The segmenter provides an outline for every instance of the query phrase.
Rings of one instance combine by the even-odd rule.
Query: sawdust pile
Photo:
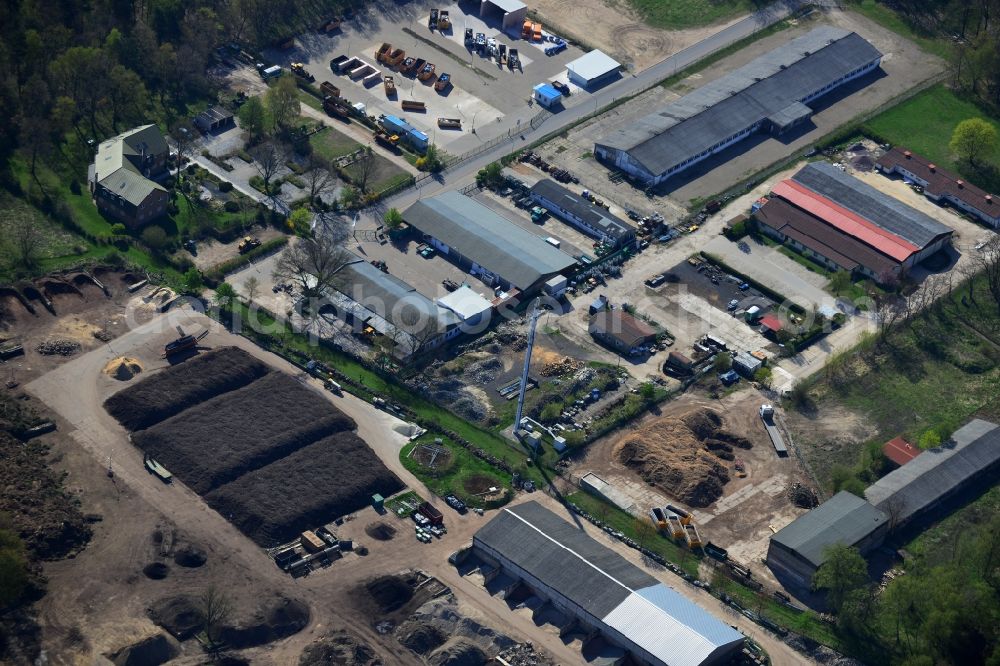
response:
[[[647,424],[622,438],[614,448],[614,457],[633,470],[645,481],[692,507],[707,507],[722,496],[724,486],[730,479],[729,470],[720,460],[734,460],[733,448],[751,448],[750,440],[723,430],[722,418],[711,410],[699,409],[677,417],[665,417]]]
[[[104,373],[120,381],[128,381],[143,370],[141,364],[134,358],[122,356],[112,360],[104,367]]]

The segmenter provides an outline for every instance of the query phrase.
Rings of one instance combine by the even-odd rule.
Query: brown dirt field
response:
[[[448,469],[452,459],[451,451],[443,446],[436,454],[428,448],[424,446],[416,446],[411,455],[411,458],[426,468],[431,468],[431,461],[433,458],[434,464],[433,469],[440,470]]]
[[[640,72],[671,54],[703,39],[743,17],[737,17],[723,24],[679,31],[666,31],[652,28],[642,22],[638,14],[624,3],[601,0],[538,0],[531,5],[531,9],[538,13],[545,29],[570,37],[588,47],[600,49],[624,64],[630,64],[634,72]]]
[[[495,487],[499,488],[501,485],[498,479],[489,475],[479,474],[475,474],[463,480],[463,486],[467,493],[476,495],[480,495],[488,492],[491,487]]]

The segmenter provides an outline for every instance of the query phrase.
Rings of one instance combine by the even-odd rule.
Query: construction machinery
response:
[[[377,143],[391,150],[396,150],[399,142],[399,136],[394,134],[390,134],[384,130],[380,130],[375,133],[374,137],[376,142]]]
[[[246,236],[241,239],[238,246],[238,250],[240,254],[244,254],[261,245],[260,239],[254,236]]]
[[[451,23],[449,14],[449,10],[440,10],[438,16],[437,25],[438,31],[446,31],[451,29]]]
[[[451,85],[451,76],[447,73],[442,73],[439,77],[434,86],[435,91],[442,92],[446,91]]]
[[[540,306],[540,302],[537,298],[532,306],[531,314],[529,315],[527,345],[525,351],[525,357],[522,374],[520,382],[518,400],[514,425],[515,433],[521,429],[524,401],[528,380],[531,357],[535,340],[536,329],[538,320],[544,311]]]
[[[432,63],[427,62],[419,71],[417,78],[421,81],[426,81],[432,79],[435,75],[436,66]]]
[[[424,102],[413,100],[401,100],[401,106],[404,111],[422,112],[426,112],[426,107]]]
[[[396,90],[393,77],[386,74],[383,78],[383,82],[385,93],[387,97],[391,98],[396,96]]]
[[[163,357],[167,358],[187,350],[195,348],[197,344],[197,338],[192,335],[182,334],[181,336],[165,345],[164,350]]]
[[[455,118],[438,118],[437,121],[438,127],[444,129],[461,129],[461,119]]]
[[[315,77],[311,73],[306,70],[304,64],[299,62],[293,62],[290,66],[291,71],[297,76],[309,82],[315,82]]]

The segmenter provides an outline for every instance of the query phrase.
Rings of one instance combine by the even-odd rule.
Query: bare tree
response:
[[[44,239],[34,223],[30,218],[23,214],[17,216],[8,223],[6,230],[7,242],[10,247],[13,258],[17,265],[26,270],[30,270],[37,267]]]
[[[895,325],[906,316],[907,311],[906,300],[892,294],[874,294],[872,298],[874,309],[873,313],[878,329],[878,340],[880,344],[888,343],[890,333]]]
[[[279,258],[274,269],[275,279],[292,281],[298,284],[303,295],[309,297],[322,295],[327,288],[336,287],[341,279],[338,273],[353,257],[350,253],[325,234],[316,234],[311,237],[303,239],[288,247]]]
[[[328,162],[320,157],[314,155],[310,157],[307,167],[307,170],[304,175],[311,203],[315,205],[317,198],[331,189],[336,179],[332,173]]]
[[[244,289],[248,302],[253,302],[259,288],[259,280],[254,276],[250,276],[244,284]]]
[[[177,150],[177,181],[180,182],[183,178],[183,166],[184,160],[191,148],[194,140],[194,132],[184,120],[173,127],[171,134]]]
[[[999,309],[1000,307],[1000,236],[995,236],[982,247],[978,253],[973,254],[973,261],[976,267],[985,277],[989,291]]]
[[[975,291],[974,284],[975,278],[978,273],[978,267],[975,261],[968,263],[959,265],[958,270],[967,289],[967,296],[963,297],[964,301],[967,297],[968,303],[975,304]]]
[[[263,181],[265,193],[270,196],[270,183],[282,167],[287,158],[287,152],[283,146],[272,141],[265,141],[250,150],[250,154],[254,161],[254,166]]]
[[[224,592],[213,585],[206,589],[199,601],[199,611],[206,636],[210,644],[216,644],[219,632],[223,626],[229,619],[233,610],[232,599]]]
[[[894,533],[899,526],[902,518],[905,507],[905,503],[903,499],[897,495],[893,495],[879,508],[888,516],[887,529],[890,534]]]
[[[374,175],[377,165],[374,152],[370,146],[365,146],[360,149],[355,161],[350,165],[350,171],[356,184],[363,194],[367,192],[370,179]]]
[[[636,539],[639,545],[640,549],[645,547],[648,541],[657,531],[649,520],[644,518],[637,518],[634,522],[634,527],[636,534]]]

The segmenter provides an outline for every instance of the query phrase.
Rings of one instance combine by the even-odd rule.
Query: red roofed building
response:
[[[903,273],[949,244],[953,230],[921,212],[845,173],[830,163],[816,162],[804,167],[791,178],[776,184],[769,200],[753,214],[753,219],[761,231],[832,270],[843,270],[884,282]]]
[[[923,452],[909,443],[901,437],[896,437],[883,445],[882,450],[886,458],[892,463],[894,467],[901,467],[912,460]]]
[[[946,201],[955,207],[968,213],[994,228],[1000,227],[1000,199],[973,185],[962,180],[958,175],[938,167],[925,158],[901,147],[894,147],[879,158],[876,168],[887,175],[897,173],[923,187],[925,196],[939,203]]]
[[[762,328],[766,329],[772,333],[776,333],[781,330],[783,326],[779,318],[771,313],[762,317],[759,322]]]

